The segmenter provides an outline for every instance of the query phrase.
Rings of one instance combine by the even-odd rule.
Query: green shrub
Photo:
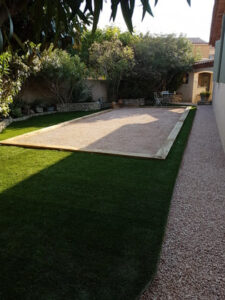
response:
[[[12,52],[9,48],[5,53],[0,54],[0,117],[5,117],[9,115],[10,109],[10,105],[18,94],[22,86],[26,80],[30,75],[30,74],[34,73],[38,70],[39,66],[39,60],[37,55],[37,51],[39,51],[40,45],[36,45],[30,42],[25,43],[26,52],[22,55],[16,52]]]
[[[48,49],[43,52],[40,61],[40,71],[36,75],[42,78],[48,85],[49,92],[55,97],[58,103],[64,104],[72,101],[75,90],[81,88],[83,85],[83,81],[87,73],[85,64],[81,62],[79,57],[76,55],[72,56],[67,52],[63,50],[59,49],[53,49],[52,44]]]
[[[204,97],[209,97],[211,93],[207,91],[205,92],[201,92],[200,95]]]
[[[20,99],[15,99],[11,104],[10,102],[9,108],[10,112],[9,113],[10,116],[14,118],[18,118],[23,116],[22,111],[23,106],[25,105],[23,101]]]

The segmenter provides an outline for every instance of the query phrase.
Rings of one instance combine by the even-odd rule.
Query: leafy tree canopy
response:
[[[140,40],[141,36],[134,33],[132,34],[129,32],[121,32],[120,28],[112,26],[107,26],[106,28],[102,29],[98,29],[93,33],[89,30],[84,30],[80,38],[80,42],[79,46],[75,45],[69,47],[68,49],[71,54],[78,54],[81,58],[81,60],[85,62],[86,65],[89,65],[89,54],[90,54],[89,50],[93,43],[102,43],[105,41],[112,41],[116,39],[120,40],[121,41],[123,46],[131,46],[139,40]]]
[[[118,92],[119,86],[121,79],[125,72],[130,72],[134,65],[134,56],[133,49],[128,46],[124,46],[120,40],[115,38],[114,40],[110,41],[105,40],[101,43],[94,42],[90,49],[90,60],[92,64],[98,75],[103,75],[109,83],[109,94],[113,100],[117,99]]]
[[[192,46],[188,39],[182,36],[178,37],[172,34],[167,35],[152,36],[148,34],[141,38],[134,44],[135,62],[135,66],[132,72],[126,74],[123,78],[122,86],[120,90],[121,96],[129,94],[130,97],[149,97],[153,91],[160,91],[169,89],[169,90],[173,91],[177,89],[181,83],[182,77],[184,73],[191,71],[195,58],[193,55]]]
[[[84,26],[93,24],[93,32],[96,30],[100,14],[103,7],[104,0],[54,0],[0,0],[0,48],[7,47],[7,45],[12,44],[15,48],[19,44],[21,48],[25,40],[30,40],[36,43],[42,42],[43,45],[48,44],[51,42],[57,43],[60,41],[65,43],[69,40],[71,43],[71,37],[75,37],[79,26]],[[115,20],[118,8],[120,5],[122,11],[123,17],[130,32],[133,32],[132,17],[135,7],[136,0],[109,0],[111,4],[111,19]],[[139,0],[143,8],[143,19],[146,13],[153,15],[149,0]],[[155,6],[159,1],[155,0]],[[185,0],[190,4],[191,0]]]

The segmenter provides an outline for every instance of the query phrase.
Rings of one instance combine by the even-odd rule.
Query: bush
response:
[[[20,55],[16,52],[12,53],[10,49],[4,53],[0,54],[0,117],[5,117],[9,115],[10,109],[10,105],[21,89],[22,86],[31,73],[35,73],[38,70],[39,64],[38,56],[36,54],[37,51],[39,51],[40,45],[36,45],[30,42],[30,43],[26,42],[25,46],[27,50],[24,55]]]
[[[72,102],[76,103],[77,102],[90,102],[94,99],[92,99],[91,91],[84,82],[79,83],[81,84],[75,86],[72,95]]]
[[[36,75],[40,77],[48,83],[48,88],[50,92],[56,99],[58,103],[64,104],[70,102],[72,102],[73,96],[76,90],[82,89],[83,85],[83,81],[87,73],[85,64],[81,62],[79,57],[76,55],[72,56],[64,50],[58,49],[53,50],[53,46],[50,46],[48,49],[44,51],[40,60],[40,71]]]
[[[200,95],[204,97],[209,97],[210,96],[210,92],[206,91],[207,92],[201,92]]]
[[[22,117],[23,113],[22,115],[22,107],[24,106],[24,102],[20,99],[15,99],[12,103],[11,102],[9,106],[10,112],[11,113],[9,113],[11,117],[16,118]]]

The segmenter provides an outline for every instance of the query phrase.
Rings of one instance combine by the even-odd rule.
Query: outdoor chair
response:
[[[155,105],[160,106],[161,105],[162,107],[163,98],[161,94],[157,92],[154,92],[154,97]]]

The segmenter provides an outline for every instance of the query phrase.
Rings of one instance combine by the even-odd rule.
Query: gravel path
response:
[[[141,300],[152,299],[205,299],[203,300],[225,299],[225,156],[219,138],[212,108],[213,107],[199,107],[183,160],[176,183],[170,211],[166,234],[157,273],[153,282],[142,295]]]

